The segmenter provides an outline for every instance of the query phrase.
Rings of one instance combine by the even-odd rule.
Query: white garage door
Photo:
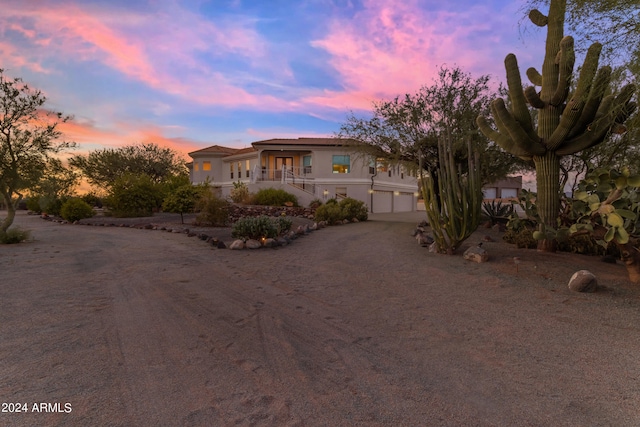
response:
[[[497,190],[495,187],[491,187],[489,188],[485,188],[482,190],[484,199],[495,199],[497,196]]]
[[[408,193],[400,193],[394,196],[394,201],[393,212],[409,212],[415,210],[414,203],[414,198],[413,193]]]
[[[504,198],[517,198],[518,194],[517,195],[518,190],[514,188],[503,188],[501,191],[501,197]]]
[[[392,212],[392,202],[393,192],[389,191],[385,191],[375,190],[373,194],[373,204],[371,209],[373,213],[383,213]]]

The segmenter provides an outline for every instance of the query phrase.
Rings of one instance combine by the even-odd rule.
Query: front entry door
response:
[[[283,166],[284,166],[286,171],[292,171],[293,165],[293,157],[276,157],[275,160],[275,167],[276,179],[281,179],[282,177]]]

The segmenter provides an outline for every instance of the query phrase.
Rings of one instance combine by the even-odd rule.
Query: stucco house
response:
[[[191,182],[196,184],[208,181],[220,188],[223,196],[227,196],[237,181],[246,183],[251,193],[263,188],[281,188],[297,196],[300,205],[306,206],[314,199],[326,200],[330,198],[350,197],[363,201],[372,213],[416,211],[419,193],[417,179],[414,173],[399,165],[390,166],[383,162],[355,153],[349,147],[346,140],[335,138],[299,138],[295,139],[273,139],[253,142],[249,148],[237,149],[216,145],[188,153],[193,160],[189,165]]]

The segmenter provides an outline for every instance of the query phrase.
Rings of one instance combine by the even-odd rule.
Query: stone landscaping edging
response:
[[[256,249],[264,247],[275,248],[288,245],[294,240],[326,226],[326,222],[312,222],[315,210],[311,208],[258,206],[244,206],[232,205],[229,216],[232,223],[243,217],[255,217],[264,215],[272,217],[285,216],[294,219],[294,228],[284,235],[273,239],[264,239],[264,241],[233,239],[230,235],[230,227],[219,228],[213,227],[192,226],[184,224],[178,225],[172,223],[162,222],[162,218],[154,218],[160,221],[148,221],[141,218],[130,218],[96,217],[71,222],[44,214],[40,215],[42,219],[62,224],[84,225],[89,226],[131,228],[161,231],[184,234],[190,237],[195,237],[216,248],[222,249],[226,248],[235,249]]]

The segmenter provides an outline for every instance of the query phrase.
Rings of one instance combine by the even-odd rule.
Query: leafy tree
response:
[[[194,211],[198,198],[202,196],[203,191],[206,187],[187,184],[170,191],[168,195],[165,197],[162,208],[167,212],[180,213],[181,217],[181,223],[184,223],[183,213],[190,213]]]
[[[33,90],[19,78],[8,79],[4,74],[4,70],[0,68],[0,195],[7,208],[7,215],[0,223],[0,231],[5,232],[13,223],[17,206],[24,196],[24,192],[39,183],[48,162],[54,155],[74,146],[72,142],[58,141],[61,136],[58,125],[70,119],[60,113],[42,110],[47,98],[38,90]]]
[[[545,229],[556,229],[560,207],[560,159],[594,146],[602,142],[609,132],[624,131],[621,125],[635,109],[635,103],[629,102],[636,88],[632,84],[625,86],[618,96],[605,96],[611,77],[611,67],[598,68],[601,46],[596,43],[589,48],[575,90],[571,93],[571,82],[575,58],[573,37],[564,37],[564,23],[566,0],[551,0],[548,17],[535,9],[529,16],[536,25],[548,27],[545,55],[541,74],[533,68],[527,69],[527,75],[533,85],[523,91],[520,73],[515,55],[507,55],[505,62],[511,104],[509,109],[501,97],[491,102],[491,111],[497,131],[482,115],[476,120],[482,132],[511,154],[533,161],[535,165],[538,196],[537,204],[544,236],[550,236]],[[556,250],[553,239],[546,238],[540,241],[538,249],[548,251]],[[536,121],[533,120],[527,104],[537,109]],[[535,86],[541,86],[540,92]]]
[[[391,163],[403,162],[415,169],[422,169],[432,173],[434,178],[439,167],[438,140],[443,137],[452,142],[456,162],[463,168],[467,168],[467,142],[471,141],[482,155],[481,178],[484,183],[494,181],[525,167],[526,163],[499,149],[496,144],[486,139],[476,131],[475,117],[487,110],[491,98],[495,96],[488,88],[489,77],[485,76],[475,79],[458,68],[449,69],[443,66],[439,69],[438,78],[432,86],[424,86],[414,95],[407,94],[389,101],[374,102],[373,117],[368,119],[356,117],[352,112],[341,127],[337,137],[355,140],[354,149],[373,158],[380,158]]]
[[[39,204],[39,211],[57,215],[64,201],[73,195],[74,189],[78,181],[78,175],[72,170],[64,167],[61,160],[56,158],[50,158],[47,161],[40,180],[29,189],[30,199],[35,198]]]
[[[116,148],[111,148],[96,150],[86,155],[75,155],[70,160],[70,164],[81,171],[91,185],[103,188],[110,188],[118,178],[128,174],[143,174],[149,177],[151,181],[157,183],[162,182],[175,175],[186,176],[188,171],[184,162],[177,153],[168,148],[162,148],[154,143],[133,145]]]

